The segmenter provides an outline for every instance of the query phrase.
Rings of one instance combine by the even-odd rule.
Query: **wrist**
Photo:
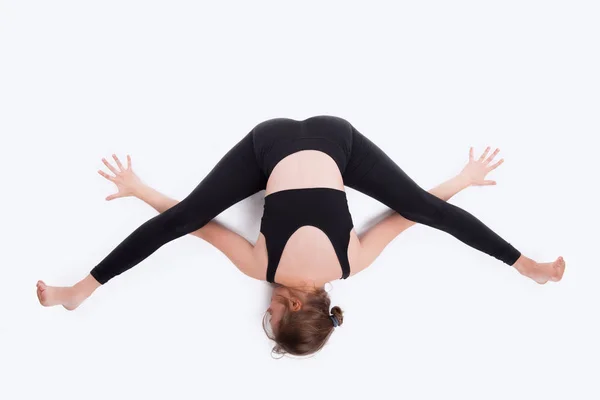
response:
[[[149,187],[144,184],[140,184],[133,187],[132,192],[133,196],[139,198],[137,199],[144,200],[148,191]]]
[[[461,173],[462,174],[458,174],[455,178],[457,181],[461,190],[465,189],[472,185],[472,183],[471,179],[467,176]]]

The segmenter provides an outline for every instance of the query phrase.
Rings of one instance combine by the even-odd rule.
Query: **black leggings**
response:
[[[230,150],[224,156],[209,173],[187,197],[173,207],[143,223],[126,238],[90,272],[101,285],[139,263],[166,243],[200,229],[219,214],[234,204],[264,189],[274,163],[269,165],[268,156],[273,140],[273,130],[259,129],[264,123],[258,125]],[[512,266],[520,256],[520,252],[471,214],[460,208],[438,198],[420,187],[376,145],[358,131],[348,122],[338,117],[320,116],[321,120],[330,120],[331,137],[349,156],[342,165],[339,161],[340,157],[334,157],[340,168],[345,185],[376,199],[409,220],[445,231],[470,246],[494,257]],[[326,125],[320,124],[321,130]]]

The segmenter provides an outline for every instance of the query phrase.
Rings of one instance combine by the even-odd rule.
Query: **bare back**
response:
[[[277,271],[277,282],[287,286],[301,285],[307,281],[320,285],[339,278],[341,267],[332,244],[324,232],[314,226],[303,226],[290,237],[284,249]],[[319,187],[326,187],[344,191],[344,184],[339,168],[333,159],[323,152],[315,150],[302,150],[289,155],[278,162],[269,177],[266,188],[265,196],[283,190]],[[261,265],[267,266],[268,260],[265,236],[261,232],[255,246],[256,256]],[[360,244],[354,228],[350,235],[348,250],[348,258],[351,268],[357,258]]]

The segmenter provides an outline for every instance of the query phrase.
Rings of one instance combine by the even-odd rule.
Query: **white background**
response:
[[[2,230],[0,316],[0,398],[9,399],[253,398],[262,399],[338,398],[469,399],[599,399],[599,355],[598,175],[597,145],[600,106],[599,7],[594,1],[312,2],[264,2],[130,1],[0,1],[0,126],[2,157]],[[278,116],[299,119],[321,114],[342,116],[382,148],[422,187],[429,189],[461,171],[472,144],[478,156],[486,145],[499,147],[506,162],[489,176],[498,186],[466,189],[450,201],[474,214],[528,256],[544,262],[563,255],[568,266],[562,282],[540,286],[494,258],[469,248],[446,233],[418,224],[393,241],[371,268],[348,280],[333,282],[332,305],[341,305],[346,318],[323,351],[309,359],[273,359],[260,323],[270,295],[267,284],[243,276],[221,253],[192,235],[165,245],[133,269],[102,287],[75,312],[39,306],[34,287],[39,278],[51,285],[71,285],[83,277],[135,228],[157,213],[135,198],[104,201],[115,188],[97,173],[103,157],[132,155],[134,169],[145,182],[177,200],[186,196],[229,148],[260,121]],[[263,191],[221,214],[217,219],[254,241],[258,233]],[[359,234],[386,207],[348,188],[350,207]]]

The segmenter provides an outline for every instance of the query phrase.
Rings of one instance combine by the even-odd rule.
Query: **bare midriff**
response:
[[[315,284],[319,287],[330,281],[340,279],[342,272],[341,267],[332,244],[324,232],[314,226],[305,226],[298,229],[289,239],[282,254],[276,274],[275,281],[286,286],[309,285]],[[344,191],[344,183],[339,169],[336,163],[328,154],[315,150],[303,150],[289,155],[278,162],[269,177],[266,188],[265,196],[284,190],[323,187]],[[348,252],[348,257],[351,269],[354,261],[358,255],[359,243],[358,238],[353,228],[350,237]],[[266,267],[268,262],[265,238],[261,232],[255,247],[259,261]]]

